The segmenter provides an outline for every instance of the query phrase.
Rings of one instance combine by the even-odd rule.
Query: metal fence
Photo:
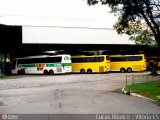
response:
[[[149,74],[143,75],[137,75],[131,74],[133,75],[126,75],[125,81],[125,85],[137,83],[147,82],[160,80],[160,76],[156,75],[158,76],[147,75]]]

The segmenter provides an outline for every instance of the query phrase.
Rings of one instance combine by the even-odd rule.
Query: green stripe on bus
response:
[[[54,64],[46,64],[46,67],[54,67]]]
[[[71,66],[71,63],[49,63],[51,64],[46,64],[46,67],[54,67],[67,66]]]
[[[45,65],[47,66],[45,67],[54,67],[67,66],[71,66],[71,63],[49,63]],[[36,67],[36,64],[23,64],[20,66],[25,67]],[[41,67],[41,64],[38,64],[38,67]]]
[[[25,67],[35,67],[35,64],[23,64],[20,66]]]
[[[63,63],[64,66],[71,66],[71,63]]]
[[[51,64],[46,64],[46,67],[59,67],[63,65],[60,63],[49,63]]]

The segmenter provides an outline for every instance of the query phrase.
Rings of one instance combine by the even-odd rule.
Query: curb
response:
[[[129,91],[126,91],[125,88],[126,87],[125,85],[122,89],[122,92],[125,94],[136,97],[142,98],[150,101],[155,102],[156,100],[151,99],[136,93],[133,93]]]
[[[130,95],[130,92],[125,90],[125,86],[126,87],[125,85],[122,89],[122,92],[125,94]]]

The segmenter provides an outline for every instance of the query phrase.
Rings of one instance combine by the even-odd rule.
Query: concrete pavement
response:
[[[121,74],[122,73],[111,73],[107,74],[76,74],[60,75],[50,76],[32,75],[22,76],[19,78],[10,80],[6,80],[0,81],[0,113],[8,113],[19,114],[17,113],[26,114],[57,114],[55,113],[62,114],[93,114],[100,113],[98,114],[113,113],[159,113],[160,107],[144,99],[126,95],[121,93],[120,90],[125,84],[125,73]],[[138,72],[133,74],[139,74]],[[140,74],[146,74],[145,72]],[[1,86],[5,86],[6,84],[6,88]]]

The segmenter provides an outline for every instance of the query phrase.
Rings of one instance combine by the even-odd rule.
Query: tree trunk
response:
[[[160,49],[160,33],[159,33],[155,35],[155,39],[158,46],[158,52]]]
[[[160,56],[159,52],[160,50],[160,33],[155,35],[155,39],[157,43],[158,47],[158,54],[156,60],[155,60],[153,64],[152,62],[151,71],[151,75],[158,75],[157,71],[159,58]]]
[[[157,70],[157,64],[158,66],[157,62],[158,64],[157,60],[155,61],[151,64],[151,75],[156,76],[154,75],[158,75]]]

